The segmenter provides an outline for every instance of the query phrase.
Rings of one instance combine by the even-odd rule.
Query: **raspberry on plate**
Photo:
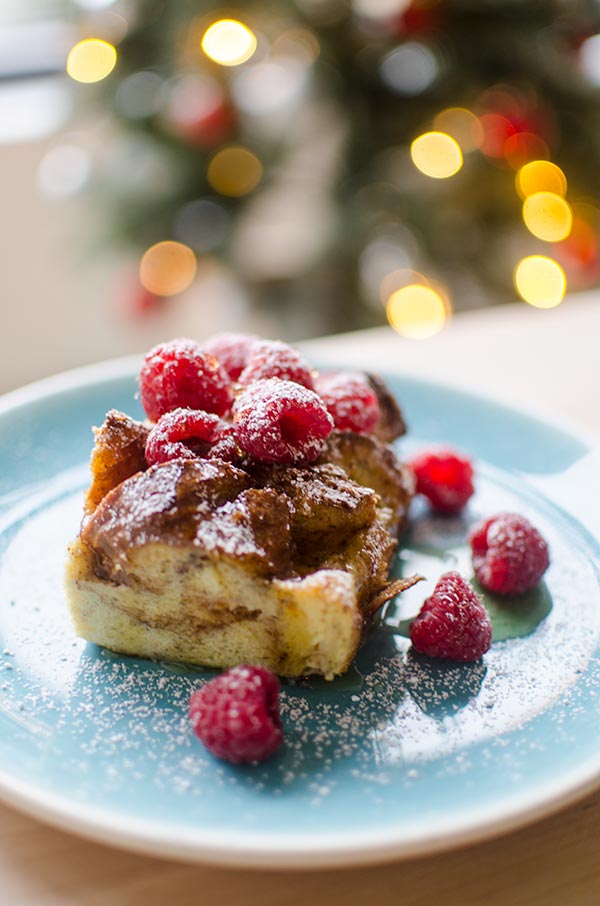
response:
[[[536,528],[523,516],[512,513],[501,513],[484,520],[473,527],[469,535],[475,573],[482,586],[492,592],[503,595],[524,593],[538,584],[549,565],[549,551],[547,543]]]
[[[231,409],[233,397],[228,376],[214,357],[205,352],[192,340],[180,338],[159,345],[150,350],[146,356],[140,374],[140,392],[142,405],[151,421],[157,421],[164,413],[177,408],[199,409],[222,415]]]
[[[221,333],[211,337],[202,344],[203,350],[216,358],[231,380],[236,382],[246,366],[255,345],[260,341],[258,337],[250,334],[234,333]]]
[[[269,378],[278,378],[282,380],[294,382],[313,390],[314,384],[313,374],[310,367],[297,350],[287,344],[277,341],[259,341],[254,346],[245,368],[239,376],[239,383],[246,386],[256,381]]]
[[[319,374],[315,381],[315,388],[323,400],[334,421],[335,427],[341,430],[348,430],[360,433],[368,434],[373,432],[381,417],[381,411],[377,395],[365,375],[359,372],[334,372]]]
[[[283,742],[283,731],[279,713],[279,682],[274,673],[262,666],[244,666],[228,670],[193,693],[190,700],[189,712],[192,725],[196,734],[210,752],[217,757],[235,764],[258,762],[270,758]]]
[[[470,460],[449,448],[432,448],[421,452],[409,463],[416,477],[417,492],[426,497],[434,511],[445,514],[455,514],[461,511],[474,492],[473,481],[473,469]]]
[[[448,659],[461,662],[478,661],[490,648],[492,636],[492,626],[486,610],[472,586],[458,572],[449,572],[441,576],[432,594],[424,603],[419,614],[412,622],[410,628],[410,637],[415,650],[428,656]]]
[[[314,392],[294,382],[272,378],[255,382],[237,397],[234,407],[234,419],[239,445],[252,457],[260,462],[279,463],[308,463],[314,461],[322,451],[325,440],[333,428],[333,421],[320,397]]]

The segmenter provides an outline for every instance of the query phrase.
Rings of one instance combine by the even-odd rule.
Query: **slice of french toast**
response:
[[[92,481],[86,496],[85,514],[80,535],[69,548],[66,582],[69,604],[76,631],[81,637],[121,653],[224,668],[241,663],[261,663],[286,677],[317,673],[329,678],[344,672],[353,660],[372,611],[406,586],[388,582],[388,571],[413,493],[412,475],[399,463],[390,447],[375,438],[333,431],[318,462],[304,467],[256,464],[241,469],[227,463],[197,459],[182,459],[146,468],[144,457],[147,427],[113,410],[98,430],[91,460]]]

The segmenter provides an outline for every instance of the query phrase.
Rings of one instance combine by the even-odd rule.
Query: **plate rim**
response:
[[[362,867],[429,856],[484,842],[534,824],[577,802],[598,788],[600,781],[600,763],[593,765],[590,757],[590,770],[570,772],[584,775],[557,793],[551,780],[544,784],[549,793],[532,806],[529,802],[516,809],[508,798],[494,820],[474,820],[454,831],[442,826],[433,833],[410,839],[401,834],[393,835],[387,830],[358,837],[355,831],[337,835],[334,845],[330,832],[311,836],[311,845],[306,845],[307,834],[273,833],[258,835],[253,831],[251,837],[253,845],[248,845],[249,833],[240,829],[237,839],[230,831],[205,830],[203,839],[195,831],[157,838],[155,822],[127,819],[117,827],[101,809],[81,805],[69,806],[63,797],[45,793],[40,805],[39,793],[0,772],[0,800],[37,820],[97,843],[144,855],[187,863],[227,868],[275,870],[323,870],[348,867]]]
[[[534,796],[523,799],[522,791],[495,808],[491,818],[480,816],[472,807],[458,827],[439,827],[415,838],[387,827],[381,832],[370,830],[361,834],[354,830],[333,836],[330,832],[312,836],[307,844],[308,834],[239,832],[237,839],[230,831],[177,827],[177,833],[156,834],[156,821],[120,818],[117,828],[114,815],[95,806],[70,802],[64,797],[12,777],[5,771],[0,771],[0,800],[43,822],[80,835],[92,841],[151,856],[218,866],[277,870],[338,868],[350,865],[368,865],[429,855],[484,841],[534,823],[578,801],[600,786],[600,757],[589,757],[570,770],[558,791],[555,783],[534,788]],[[0,416],[20,407],[26,407],[47,397],[134,376],[140,365],[141,355],[129,355],[75,368],[33,382],[0,397]],[[526,406],[516,405],[495,395],[474,391],[458,382],[447,381],[443,388],[475,400],[492,402],[510,414],[517,414],[533,420],[577,441],[589,452],[598,444],[592,434]],[[396,379],[407,379],[434,390],[440,383],[400,369],[387,369],[384,373]]]

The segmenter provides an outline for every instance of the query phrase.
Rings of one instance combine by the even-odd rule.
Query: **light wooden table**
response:
[[[596,906],[600,901],[600,791],[555,816],[496,840],[433,857],[366,869],[302,873],[270,873],[227,870],[183,865],[113,850],[50,828],[0,805],[0,903],[10,906],[124,906],[184,906],[198,902],[229,906],[305,906],[335,906],[371,902],[381,906],[423,904],[509,906]],[[311,343],[309,351],[337,362],[391,368],[474,387],[512,401],[535,406],[600,436],[600,366],[598,356],[600,333],[600,299],[600,295],[568,299],[556,311],[535,311],[523,306],[458,316],[444,333],[426,342],[409,343],[384,330],[357,334]]]

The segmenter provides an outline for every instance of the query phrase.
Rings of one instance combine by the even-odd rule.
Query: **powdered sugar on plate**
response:
[[[291,796],[318,810],[348,782],[375,803],[383,803],[388,784],[411,790],[431,764],[449,776],[467,773],[475,756],[481,764],[502,761],[505,736],[516,728],[523,729],[519,746],[510,748],[510,770],[518,777],[520,760],[546,744],[535,737],[534,718],[554,707],[556,733],[570,733],[565,718],[583,706],[580,693],[598,680],[586,672],[600,633],[600,610],[590,589],[598,587],[595,570],[571,525],[535,499],[526,499],[492,472],[479,482],[478,495],[464,520],[436,518],[418,509],[397,567],[406,574],[416,570],[429,577],[389,606],[383,623],[371,632],[350,672],[332,683],[315,678],[284,683],[280,702],[287,742],[279,755],[263,765],[239,771],[218,763],[205,752],[190,729],[186,711],[190,693],[215,672],[122,657],[75,638],[61,587],[66,543],[76,534],[81,510],[80,492],[63,493],[26,513],[22,503],[14,524],[6,524],[0,572],[0,722],[25,741],[37,759],[36,776],[43,777],[43,759],[58,760],[60,772],[69,778],[70,796],[89,803],[102,798],[134,811],[141,795],[163,803],[171,798],[209,802],[226,788],[244,811],[239,820],[250,827],[255,817],[245,798],[248,789],[277,801]],[[466,523],[490,511],[516,508],[533,518],[549,540],[553,560],[544,589],[520,602],[489,600],[496,639],[490,652],[477,664],[454,664],[429,660],[411,652],[407,625],[441,572],[453,567],[471,575],[464,539]]]

